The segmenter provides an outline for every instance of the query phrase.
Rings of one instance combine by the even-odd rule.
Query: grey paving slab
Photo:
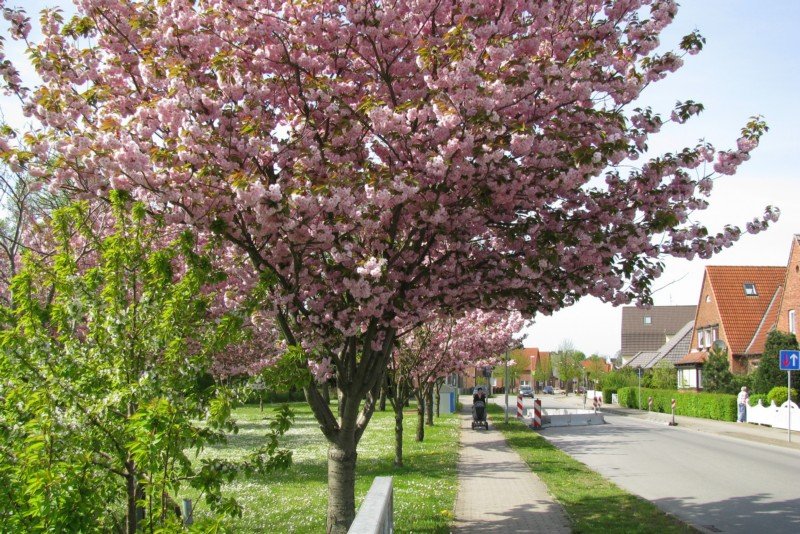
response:
[[[492,430],[490,420],[490,430],[471,430],[470,405],[466,405],[466,413],[461,413],[460,452],[458,470],[459,487],[455,510],[455,532],[459,534],[484,533],[567,533],[571,532],[569,521],[562,508],[548,492],[546,487],[507,443],[500,431]]]

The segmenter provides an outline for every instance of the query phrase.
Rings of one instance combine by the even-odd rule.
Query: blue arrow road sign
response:
[[[789,371],[793,370],[800,371],[800,350],[781,350],[779,353],[779,358],[780,370],[785,370]]]

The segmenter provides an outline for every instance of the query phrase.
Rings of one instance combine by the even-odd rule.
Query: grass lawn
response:
[[[507,426],[497,416],[492,426],[501,431],[513,449],[518,452],[531,469],[547,486],[551,494],[560,502],[570,519],[574,533],[602,532],[607,533],[684,533],[697,531],[662,511],[648,501],[628,493],[552,445],[525,425],[512,419]],[[502,416],[502,407],[489,404],[489,413]]]
[[[394,468],[394,413],[390,410],[375,413],[359,445],[356,488],[356,505],[360,505],[375,476],[393,476],[395,526],[396,532],[449,532],[457,489],[458,419],[453,415],[438,418],[434,427],[426,427],[425,442],[414,442],[416,407],[406,412],[404,431],[404,468]],[[232,532],[269,532],[316,533],[325,531],[327,499],[327,444],[306,403],[292,403],[292,408],[296,416],[293,426],[282,440],[282,446],[293,451],[293,464],[288,471],[237,480],[226,488],[244,507],[243,518],[226,524]],[[260,444],[272,411],[268,406],[262,415],[256,405],[236,409],[234,416],[239,426],[239,434],[229,436],[228,445],[208,448],[204,454],[216,457],[239,458]],[[202,516],[202,502],[195,513]]]

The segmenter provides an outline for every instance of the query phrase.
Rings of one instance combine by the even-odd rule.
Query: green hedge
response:
[[[617,393],[618,389],[616,388],[612,388],[608,387],[610,388],[604,388],[602,392],[603,396],[603,403],[606,404],[612,404],[612,395],[616,393]]]
[[[761,400],[763,406],[767,407],[770,405],[770,401],[767,398],[767,394],[750,394],[749,397],[748,402],[750,406],[757,406],[759,400]]]
[[[778,386],[771,389],[767,396],[767,402],[763,404],[768,405],[770,401],[774,401],[777,406],[780,406],[787,401],[788,395],[788,391],[787,387],[783,386]],[[798,399],[798,393],[796,389],[792,387],[792,401],[796,403]]]
[[[671,413],[671,399],[676,398],[676,414],[679,415],[726,421],[735,421],[737,416],[736,395],[709,393],[679,392],[672,390],[660,390],[641,388],[642,409],[647,409],[647,398],[653,396],[653,411],[665,413]],[[638,408],[638,388],[628,387],[619,389],[617,393],[620,406],[632,408]]]

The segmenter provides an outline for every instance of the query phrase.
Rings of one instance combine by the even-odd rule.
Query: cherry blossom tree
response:
[[[395,414],[395,465],[402,466],[403,408],[412,392],[416,395],[418,414],[416,438],[420,442],[424,439],[425,413],[432,414],[433,390],[439,381],[450,374],[459,372],[479,362],[498,362],[502,353],[517,343],[515,336],[525,325],[519,312],[504,313],[475,310],[458,317],[442,316],[430,321],[399,337],[396,348],[393,352],[390,370],[393,393],[391,400]]]
[[[736,147],[718,151],[707,141],[656,156],[646,155],[648,139],[668,122],[683,123],[704,109],[694,101],[679,102],[670,114],[634,107],[640,92],[680,67],[685,55],[697,53],[705,42],[697,32],[684,37],[671,52],[657,52],[660,35],[678,9],[673,0],[616,0],[439,2],[432,0],[309,2],[254,0],[75,0],[79,15],[67,21],[55,10],[43,12],[43,40],[28,47],[42,84],[25,94],[18,70],[0,53],[0,74],[6,89],[21,96],[27,114],[42,125],[45,145],[59,157],[26,164],[32,174],[46,178],[52,188],[103,198],[113,188],[126,190],[171,222],[217,237],[243,279],[240,295],[256,287],[270,296],[262,311],[276,324],[287,346],[304,351],[310,360],[335,373],[339,392],[338,412],[331,411],[310,379],[306,397],[330,445],[328,530],[343,533],[354,517],[354,483],[357,445],[371,417],[398,330],[425,323],[435,313],[466,309],[518,309],[527,316],[551,313],[591,294],[609,303],[650,302],[651,281],[661,274],[663,256],[709,257],[740,238],[739,227],[727,226],[715,235],[690,217],[706,207],[715,177],[733,173],[756,146],[767,126],[757,117],[746,124]],[[28,39],[29,19],[0,0],[12,38]],[[746,227],[756,233],[776,219],[778,212],[770,208]]]

